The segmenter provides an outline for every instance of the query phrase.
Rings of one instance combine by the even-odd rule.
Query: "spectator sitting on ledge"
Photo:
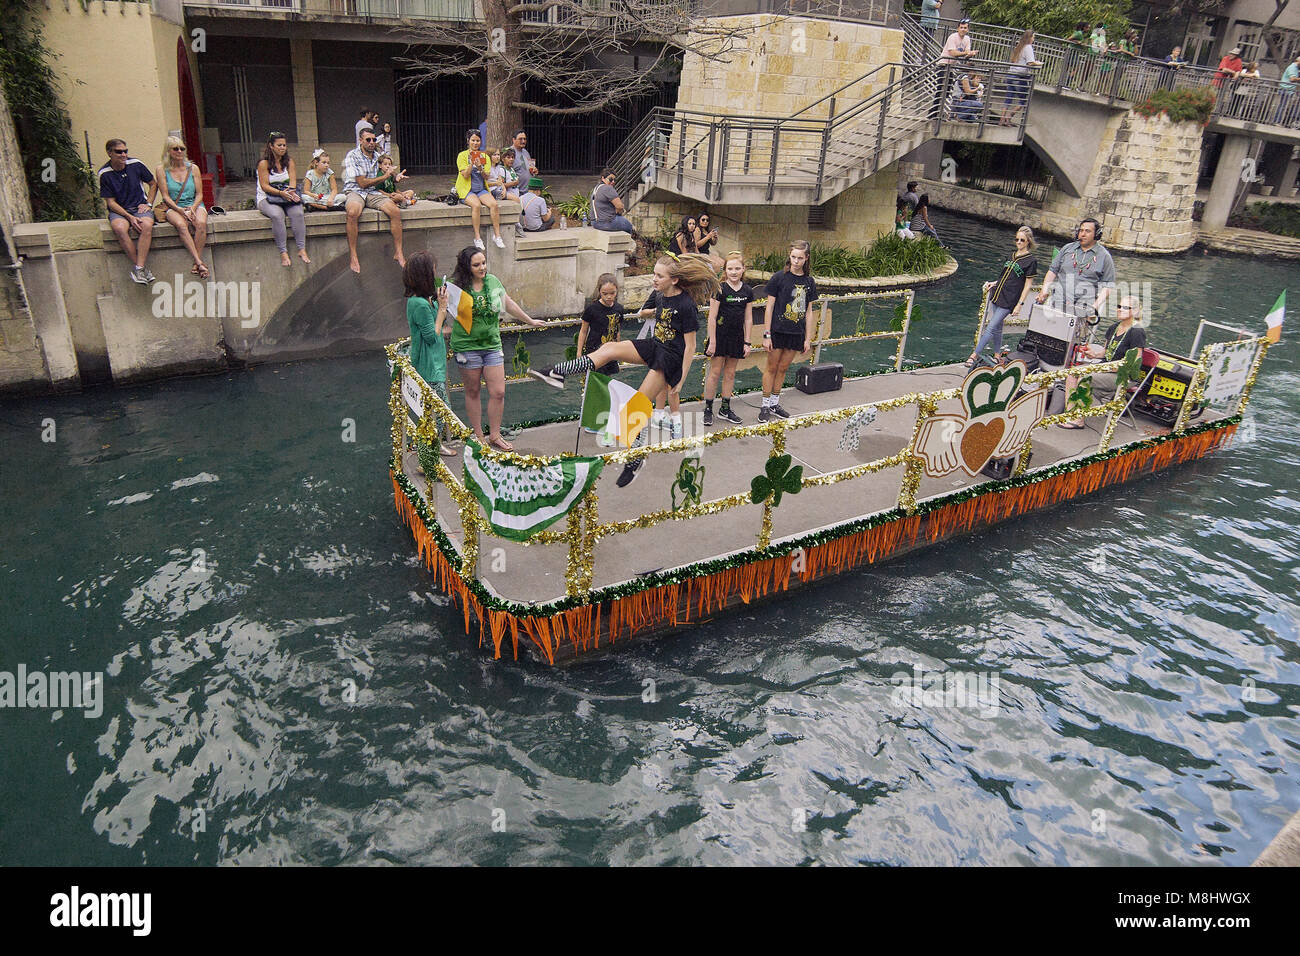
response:
[[[592,196],[592,207],[595,217],[591,225],[598,230],[607,231],[623,231],[636,238],[636,232],[630,221],[624,217],[625,207],[614,186],[615,176],[612,170],[607,168],[602,170],[600,178],[601,182],[594,190]]]
[[[110,160],[97,171],[101,196],[106,202],[109,223],[124,253],[133,264],[129,278],[140,285],[154,282],[156,277],[145,267],[155,219],[146,198],[143,184],[155,182],[153,175],[142,161],[128,156],[127,144],[121,139],[113,138],[105,144]],[[129,234],[132,229],[136,230],[139,238],[138,244],[133,242]]]

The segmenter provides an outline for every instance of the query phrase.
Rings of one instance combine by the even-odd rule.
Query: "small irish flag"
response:
[[[630,447],[638,434],[649,422],[653,406],[647,397],[627,384],[592,371],[588,377],[581,414],[581,423],[585,427],[604,431],[625,447]]]
[[[1266,337],[1269,342],[1276,343],[1280,341],[1282,324],[1284,320],[1285,304],[1285,298],[1286,294],[1284,289],[1272,309],[1266,317],[1267,330]]]
[[[472,323],[472,309],[473,301],[471,296],[452,282],[446,280],[445,284],[448,291],[448,309],[450,314],[454,319],[467,333],[471,331]]]

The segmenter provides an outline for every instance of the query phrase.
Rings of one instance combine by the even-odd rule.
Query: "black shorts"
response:
[[[771,332],[771,346],[773,350],[784,349],[802,352],[804,348],[804,333],[800,331],[793,331],[789,332],[778,330]]]
[[[669,387],[674,388],[679,385],[683,372],[683,359],[682,355],[665,347],[655,339],[633,339],[633,344],[639,356],[648,368],[661,372],[664,376]]]
[[[714,357],[743,358],[745,341],[743,325],[727,325],[717,327],[714,345]]]

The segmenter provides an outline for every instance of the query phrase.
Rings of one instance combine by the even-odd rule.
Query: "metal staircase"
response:
[[[886,63],[819,98],[788,117],[700,112],[656,107],[630,135],[609,163],[628,209],[655,188],[704,203],[799,205],[821,205],[933,138],[1008,143],[1021,143],[1028,108],[1021,110],[1015,126],[996,125],[1009,74],[1008,64],[974,61],[957,67],[934,61],[939,48],[923,29],[904,23],[904,63]],[[986,92],[981,109],[957,121],[947,113],[946,101],[957,76],[971,70],[985,77]]]

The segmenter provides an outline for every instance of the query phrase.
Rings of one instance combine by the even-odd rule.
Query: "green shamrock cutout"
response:
[[[517,336],[514,354],[512,362],[513,372],[516,376],[526,374],[530,365],[531,357],[529,351],[525,345],[521,335]]]
[[[1092,380],[1089,375],[1080,380],[1068,398],[1070,409],[1085,408],[1092,407]]]
[[[751,501],[756,504],[764,503],[771,496],[773,508],[779,506],[783,493],[796,494],[802,489],[802,465],[791,468],[792,457],[789,453],[768,458],[765,467],[766,474],[752,478],[750,495]]]
[[[675,512],[683,508],[698,506],[701,502],[705,469],[698,457],[685,457],[680,464],[676,480],[671,488],[672,510]],[[679,506],[677,494],[680,489],[683,498]]]
[[[1122,396],[1127,385],[1131,382],[1142,380],[1142,353],[1140,349],[1134,348],[1129,350],[1126,354],[1122,364],[1117,371],[1116,395]]]

